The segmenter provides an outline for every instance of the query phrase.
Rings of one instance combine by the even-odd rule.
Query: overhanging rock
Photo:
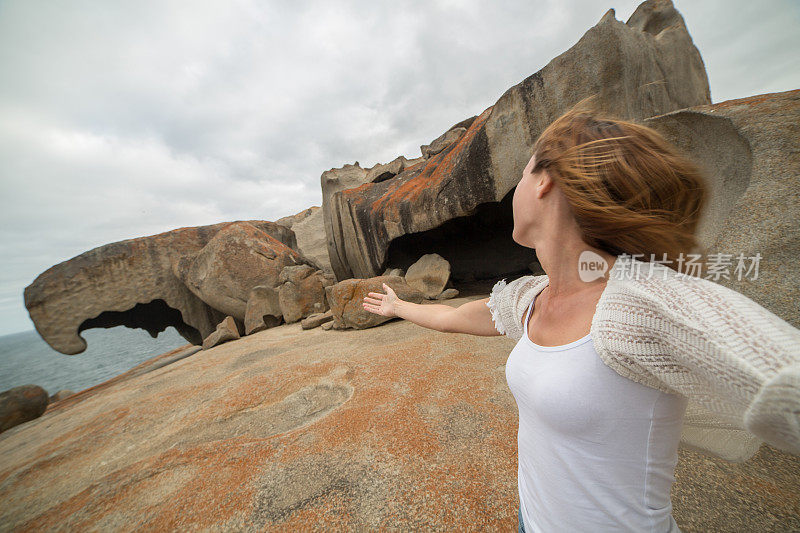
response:
[[[181,262],[194,257],[224,228],[235,223],[227,222],[213,225],[181,228],[150,236],[125,240],[100,246],[51,267],[36,278],[24,291],[25,305],[38,333],[53,349],[66,354],[78,354],[86,349],[86,341],[79,335],[81,331],[95,327],[114,327],[119,325],[144,329],[154,337],[171,325],[188,341],[199,345],[227,315],[213,308],[192,292],[175,274]],[[284,226],[266,221],[253,220],[245,222],[293,250],[297,247],[294,233]]]

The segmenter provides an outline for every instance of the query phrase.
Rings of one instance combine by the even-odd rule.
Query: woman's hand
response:
[[[387,294],[369,292],[368,296],[364,297],[363,305],[364,309],[372,313],[388,317],[397,317],[396,310],[396,305],[400,300],[392,289],[386,283],[382,283],[383,287]]]

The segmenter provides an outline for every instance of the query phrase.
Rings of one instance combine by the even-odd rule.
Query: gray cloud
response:
[[[274,220],[320,203],[319,176],[325,170],[358,160],[364,168],[399,156],[418,157],[419,148],[462,119],[480,113],[508,89],[568,48],[612,6],[619,20],[626,20],[640,2],[552,1],[479,2],[475,0],[381,3],[360,1],[338,2],[72,2],[68,4],[20,0],[0,2],[0,218],[0,258],[0,334],[32,328],[22,303],[22,291],[42,270],[99,245],[180,227],[251,218]],[[714,101],[800,87],[798,4],[789,0],[761,2],[676,2],[707,65]]]

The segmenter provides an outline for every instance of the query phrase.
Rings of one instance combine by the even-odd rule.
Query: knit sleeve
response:
[[[545,283],[547,279],[547,275],[527,275],[515,279],[508,283],[504,279],[497,282],[491,290],[489,300],[486,304],[491,311],[492,317],[496,330],[502,334],[514,340],[519,340],[523,333],[521,322],[523,308],[531,297],[531,289],[535,289],[538,284]]]
[[[741,293],[706,279],[683,275],[671,283],[657,285],[659,293],[657,312],[642,318],[643,328],[658,327],[650,341],[659,347],[660,356],[650,359],[650,371],[673,389],[679,392],[734,431],[740,427],[774,447],[793,454],[800,454],[800,330]]]

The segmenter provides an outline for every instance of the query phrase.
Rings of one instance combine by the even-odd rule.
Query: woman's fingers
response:
[[[362,303],[363,308],[368,311],[377,314],[381,314],[380,311],[383,305],[383,298],[387,295],[382,293],[368,292],[368,296],[364,296]]]
[[[364,309],[375,314],[380,314],[380,307],[378,307],[368,304],[363,304]]]

